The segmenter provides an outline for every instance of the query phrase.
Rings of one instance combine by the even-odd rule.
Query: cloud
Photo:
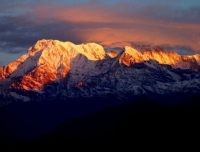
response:
[[[0,61],[0,67],[3,67],[4,66],[4,62],[2,61]]]
[[[192,55],[197,53],[197,51],[195,51],[195,50],[188,46],[176,46],[162,45],[161,47],[166,50],[167,50],[171,51],[176,52],[181,55]],[[200,48],[198,51],[199,52],[200,52]]]
[[[155,28],[147,26],[143,30],[144,26],[136,26],[135,28],[129,29],[104,29],[106,28],[98,29],[78,29],[73,32],[78,33],[79,33],[84,36],[88,43],[89,42],[97,42],[104,45],[108,45],[115,42],[124,42],[122,41],[139,42],[148,43],[154,45],[167,45],[167,44],[171,46],[192,46],[193,50],[199,51],[199,44],[195,42],[197,42],[199,38],[198,34],[194,32],[194,33],[189,32],[175,29],[175,30],[171,29],[161,28]],[[191,37],[192,37],[194,41],[191,41]]]
[[[78,43],[94,42],[99,43],[105,46],[114,45],[116,46],[131,45],[131,43],[136,43],[162,46],[169,50],[173,50],[181,54],[187,54],[197,53],[200,49],[200,22],[199,18],[200,14],[200,4],[194,0],[189,3],[185,0],[169,0],[167,4],[164,0],[152,0],[148,2],[144,0],[124,1],[118,0],[112,1],[82,1],[78,0],[68,3],[64,0],[58,1],[36,1],[24,0],[26,1],[17,0],[11,3],[5,0],[0,0],[0,51],[12,54],[23,53],[38,40],[43,39],[57,39],[63,41],[70,41],[77,44]]]

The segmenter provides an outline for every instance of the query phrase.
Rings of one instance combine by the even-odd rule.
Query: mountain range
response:
[[[46,40],[44,38],[28,49],[28,52],[15,61],[0,68],[0,145],[14,151],[23,149],[27,151],[28,147],[37,149],[42,146],[48,149],[61,147],[65,148],[71,146],[83,145],[86,146],[90,143],[99,146],[114,141],[112,147],[121,144],[132,146],[134,139],[140,139],[142,143],[144,138],[148,139],[147,142],[152,141],[151,137],[157,135],[158,142],[163,141],[176,135],[174,140],[180,139],[184,142],[191,138],[185,138],[186,135],[196,134],[199,129],[198,121],[200,105],[199,99],[200,85],[200,55],[182,55],[157,47],[126,46],[123,48],[107,48],[95,43],[91,43],[76,45],[70,42],[63,42],[56,40]]]
[[[0,96],[3,100],[0,105],[9,104],[12,98],[13,101],[31,101],[54,100],[58,99],[63,100],[70,98],[110,97],[125,100],[132,100],[139,97],[147,97],[156,100],[161,101],[160,97],[173,96],[177,94],[182,94],[182,96],[178,96],[184,98],[191,95],[198,94],[200,87],[200,55],[180,55],[174,52],[167,51],[159,47],[151,47],[147,48],[143,47],[134,47],[126,46],[120,50],[113,48],[107,49],[100,45],[95,43],[91,43],[76,45],[70,42],[63,42],[56,40],[47,40],[43,39],[38,41],[37,43],[28,49],[27,53],[15,61],[0,68]],[[178,104],[176,102],[172,102],[174,104]]]

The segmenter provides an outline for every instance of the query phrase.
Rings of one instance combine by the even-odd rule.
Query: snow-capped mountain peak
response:
[[[29,48],[27,53],[14,62],[11,63],[3,67],[0,71],[1,75],[1,79],[9,77],[15,78],[20,76],[23,77],[21,83],[15,83],[11,86],[19,89],[23,89],[27,90],[32,89],[37,90],[41,90],[44,85],[57,79],[66,77],[70,69],[70,62],[80,54],[86,56],[88,60],[101,60],[105,58],[106,54],[103,47],[99,45],[94,43],[90,43],[86,44],[76,45],[70,42],[63,42],[56,40],[43,40],[45,39],[39,41],[33,46]]]

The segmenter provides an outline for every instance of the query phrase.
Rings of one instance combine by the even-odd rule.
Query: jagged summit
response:
[[[13,84],[9,87],[22,90],[42,90],[44,86],[52,82],[56,82],[69,76],[73,76],[73,80],[67,83],[68,87],[73,86],[81,82],[87,86],[88,86],[84,81],[88,77],[92,76],[97,77],[106,73],[119,66],[124,65],[128,67],[131,65],[138,63],[144,63],[148,66],[152,66],[151,64],[171,65],[173,68],[188,69],[196,71],[200,71],[200,55],[186,56],[182,56],[175,53],[166,51],[160,48],[146,49],[142,50],[141,48],[138,50],[129,46],[127,46],[120,51],[113,50],[107,51],[100,45],[95,43],[91,43],[83,44],[76,45],[70,42],[62,42],[58,40],[47,40],[43,39],[38,41],[37,43],[28,49],[27,53],[15,61],[7,65],[0,69],[0,79],[9,79],[13,81]],[[121,69],[117,69],[122,73],[125,72]],[[149,61],[156,61],[156,63],[152,62],[146,62]]]
[[[84,55],[90,60],[96,60],[103,59],[105,56],[105,52],[102,46],[98,44],[94,43],[90,43],[84,44],[76,45],[68,41],[66,42],[62,42],[58,40],[49,40],[44,39],[37,41],[37,43],[33,46],[28,49],[28,52],[29,54],[40,51],[45,51],[46,49],[51,52],[53,51],[54,52],[58,51],[59,49],[51,49],[54,47],[60,47],[61,50],[63,50],[67,49],[73,52],[74,54],[73,50],[75,50],[79,53],[83,54]]]

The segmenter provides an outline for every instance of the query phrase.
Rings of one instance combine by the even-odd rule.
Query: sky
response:
[[[54,39],[62,41],[68,41],[77,44],[93,42],[98,43],[106,47],[123,47],[127,45],[135,45],[135,44],[147,46],[160,46],[167,50],[174,51],[180,54],[195,54],[200,53],[200,0],[115,0],[33,0],[0,0],[0,67],[15,60],[27,52],[27,49],[33,45],[39,40],[44,39]]]

